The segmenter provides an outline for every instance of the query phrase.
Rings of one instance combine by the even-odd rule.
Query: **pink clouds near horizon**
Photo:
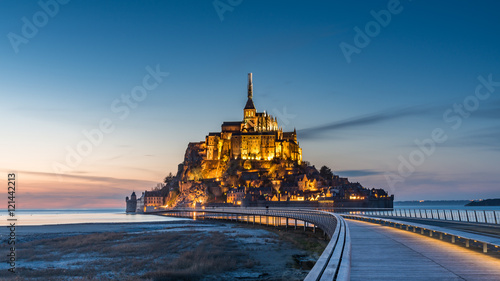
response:
[[[155,186],[156,182],[138,179],[126,179],[107,177],[76,175],[65,175],[59,180],[57,174],[39,172],[21,171],[16,173],[16,210],[29,209],[67,209],[90,208],[120,208],[124,207],[125,197],[130,195],[132,191],[140,192],[151,188]],[[7,178],[1,180],[7,185]]]

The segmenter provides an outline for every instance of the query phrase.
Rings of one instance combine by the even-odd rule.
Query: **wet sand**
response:
[[[1,276],[7,280],[12,280],[16,277],[21,280],[205,280],[303,280],[319,254],[312,252],[311,245],[321,249],[327,242],[299,233],[283,233],[273,228],[209,221],[178,220],[173,222],[121,223],[111,224],[105,223],[37,226],[22,226],[17,228],[16,266],[17,274],[12,274],[7,271],[9,265],[3,262],[0,266]]]

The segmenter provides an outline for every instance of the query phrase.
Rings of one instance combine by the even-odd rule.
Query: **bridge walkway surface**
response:
[[[500,259],[495,258],[472,250],[415,233],[366,222],[346,219],[350,229],[351,243],[351,281],[362,280],[424,280],[428,281],[437,280],[487,280],[496,281],[500,280]]]

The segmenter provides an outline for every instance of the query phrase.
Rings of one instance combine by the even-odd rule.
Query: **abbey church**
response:
[[[226,161],[230,159],[272,160],[276,158],[280,159],[296,161],[299,165],[302,160],[302,151],[297,140],[297,135],[295,130],[292,132],[283,132],[279,126],[276,118],[265,112],[257,112],[253,100],[253,92],[252,73],[248,73],[248,99],[243,110],[243,121],[222,122],[221,132],[211,133],[207,136],[205,141],[206,149],[206,156],[204,160],[221,160]]]
[[[302,150],[299,145],[296,130],[285,133],[279,125],[277,118],[265,112],[257,112],[253,99],[252,73],[249,73],[247,98],[241,121],[230,121],[222,123],[220,132],[210,132],[202,142],[189,142],[184,157],[184,161],[178,165],[178,170],[175,175],[169,174],[161,185],[161,189],[156,188],[155,191],[145,191],[139,199],[133,194],[131,199],[126,198],[128,212],[145,211],[149,208],[166,208],[180,206],[195,206],[199,204],[217,206],[265,206],[316,207],[334,206],[353,207],[377,207],[392,208],[394,198],[382,189],[367,189],[359,183],[352,183],[347,179],[334,174],[326,165],[319,170],[308,162],[302,160]]]

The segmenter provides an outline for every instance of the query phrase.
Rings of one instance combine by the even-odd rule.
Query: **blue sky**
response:
[[[281,116],[278,121],[287,131],[297,127],[304,158],[317,166],[328,165],[337,173],[369,187],[384,188],[395,194],[397,200],[442,199],[467,199],[500,197],[498,172],[500,148],[500,86],[482,87],[485,99],[474,99],[479,77],[500,82],[500,31],[499,4],[495,1],[439,3],[431,1],[230,1],[70,1],[66,4],[42,0],[41,3],[58,3],[43,23],[43,7],[36,2],[1,1],[0,75],[3,134],[0,167],[4,171],[17,171],[25,187],[19,200],[25,200],[25,206],[58,207],[122,206],[122,198],[131,191],[148,189],[170,172],[176,171],[188,142],[203,140],[207,132],[220,130],[222,121],[240,120],[246,99],[246,75],[251,71],[254,76],[254,101],[258,110]],[[61,178],[54,175],[54,163],[66,164],[67,146],[74,149],[85,137],[81,131],[99,128],[99,122],[107,117],[115,128],[109,134]],[[123,119],[111,109],[112,102],[143,83],[148,67],[170,73]],[[386,24],[373,31],[369,43],[351,55],[349,63],[339,45],[344,42],[355,47],[356,27],[365,31],[375,20],[371,12],[384,14],[388,7],[398,7]],[[420,161],[415,161],[411,173],[397,171],[403,160],[423,155],[414,141],[428,139],[437,127],[448,137]],[[469,115],[465,117],[456,112],[454,106],[468,100]],[[24,18],[38,29],[26,36]],[[13,35],[24,38],[23,43],[12,43]],[[232,8],[219,15],[215,6]],[[56,203],[47,203],[47,199],[61,199]],[[390,183],[395,174],[399,182]],[[447,121],[442,116],[449,110]]]

